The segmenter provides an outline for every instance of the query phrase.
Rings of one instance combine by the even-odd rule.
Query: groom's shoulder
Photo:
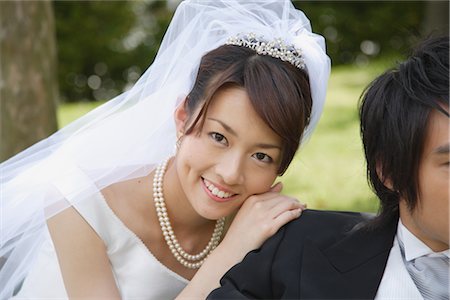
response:
[[[365,213],[349,211],[339,211],[325,210],[307,209],[303,211],[301,217],[297,219],[292,223],[320,223],[324,222],[341,223],[348,223],[365,221],[370,219],[373,215],[369,213]]]
[[[338,234],[346,234],[364,226],[374,215],[367,213],[343,211],[331,211],[308,209],[303,211],[301,216],[293,221],[285,225],[285,235],[295,235],[299,238],[303,237],[318,237]]]

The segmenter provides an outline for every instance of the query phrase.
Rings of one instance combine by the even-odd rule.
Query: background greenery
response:
[[[180,0],[142,0],[138,1],[53,1],[59,65],[58,72],[61,99],[65,102],[90,101],[109,99],[128,88],[152,62],[176,6]],[[293,1],[295,6],[303,10],[310,20],[314,31],[324,36],[327,41],[327,51],[335,66],[343,64],[352,64],[365,65],[373,59],[400,52],[410,47],[414,40],[423,30],[428,1],[305,1]]]
[[[369,187],[366,179],[365,164],[359,130],[358,107],[359,97],[366,86],[377,76],[387,69],[393,66],[401,57],[385,58],[373,61],[366,66],[348,65],[333,67],[327,95],[327,99],[322,117],[316,129],[308,143],[301,148],[288,172],[283,176],[282,181],[286,184],[285,192],[295,195],[311,208],[342,210],[353,210],[371,212],[376,212],[378,208],[378,200]]]

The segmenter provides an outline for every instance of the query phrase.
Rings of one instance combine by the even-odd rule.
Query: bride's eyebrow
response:
[[[255,146],[259,148],[266,149],[279,149],[281,151],[282,148],[280,146],[271,144],[260,143],[255,145]]]
[[[238,137],[238,134],[228,125],[222,121],[214,118],[208,117],[207,120],[209,120],[217,122],[228,132],[233,135],[237,137]]]
[[[440,146],[433,150],[433,153],[436,154],[446,154],[448,155],[450,151],[450,144],[446,144],[441,146]]]

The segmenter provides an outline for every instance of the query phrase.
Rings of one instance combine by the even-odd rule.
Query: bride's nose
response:
[[[216,170],[217,174],[221,177],[224,183],[228,185],[236,185],[244,183],[244,160],[241,154],[235,153],[229,153],[222,156],[218,161],[216,166]]]

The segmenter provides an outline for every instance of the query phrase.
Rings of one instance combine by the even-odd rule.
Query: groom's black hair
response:
[[[418,171],[427,133],[430,114],[434,109],[449,117],[449,36],[429,38],[422,42],[403,63],[379,76],[367,87],[361,98],[360,105],[360,119],[361,133],[367,165],[367,174],[369,183],[381,202],[380,212],[373,224],[386,224],[399,215],[399,198],[404,199],[411,211],[416,208],[419,190]]]

